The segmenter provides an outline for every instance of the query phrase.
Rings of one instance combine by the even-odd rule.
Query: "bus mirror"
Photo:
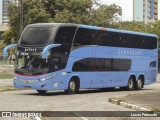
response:
[[[58,46],[61,46],[61,44],[52,44],[47,46],[43,49],[42,54],[42,59],[47,59],[47,54],[50,49]]]
[[[12,48],[17,46],[17,44],[12,44],[7,46],[6,46],[3,51],[3,55],[5,59],[7,56],[7,51]]]

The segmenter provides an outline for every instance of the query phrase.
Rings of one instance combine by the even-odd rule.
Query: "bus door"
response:
[[[157,76],[157,63],[158,65],[156,56],[152,56],[150,59],[149,68],[150,68],[149,72],[150,76],[150,80],[152,81],[150,81],[151,83],[156,82]]]

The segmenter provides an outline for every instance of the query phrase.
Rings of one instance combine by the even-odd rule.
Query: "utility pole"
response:
[[[22,33],[23,29],[23,0],[20,0],[20,35]]]

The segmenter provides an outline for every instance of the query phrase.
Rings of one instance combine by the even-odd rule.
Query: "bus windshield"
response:
[[[60,59],[58,58],[52,58],[52,60],[49,54],[47,59],[42,59],[41,55],[39,54],[41,53],[19,53],[17,56],[16,67],[16,69],[15,67],[17,73],[24,74],[32,75],[43,74],[60,69]]]
[[[22,34],[21,38],[20,39],[20,43],[18,44],[29,45],[45,45],[53,41],[53,37],[57,28],[58,27],[54,27],[52,26],[50,27],[26,27],[26,28]]]

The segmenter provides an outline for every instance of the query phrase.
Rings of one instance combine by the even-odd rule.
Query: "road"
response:
[[[63,91],[59,91],[49,92],[45,95],[39,95],[36,91],[30,90],[11,91],[7,92],[1,92],[0,95],[0,111],[133,111],[130,109],[126,108],[109,103],[108,100],[109,98],[120,97],[127,96],[125,95],[140,94],[145,92],[149,92],[158,89],[160,89],[160,83],[156,83],[145,87],[143,90],[137,91],[123,91],[118,89],[116,90],[83,90],[78,94],[70,95],[66,95]]]

